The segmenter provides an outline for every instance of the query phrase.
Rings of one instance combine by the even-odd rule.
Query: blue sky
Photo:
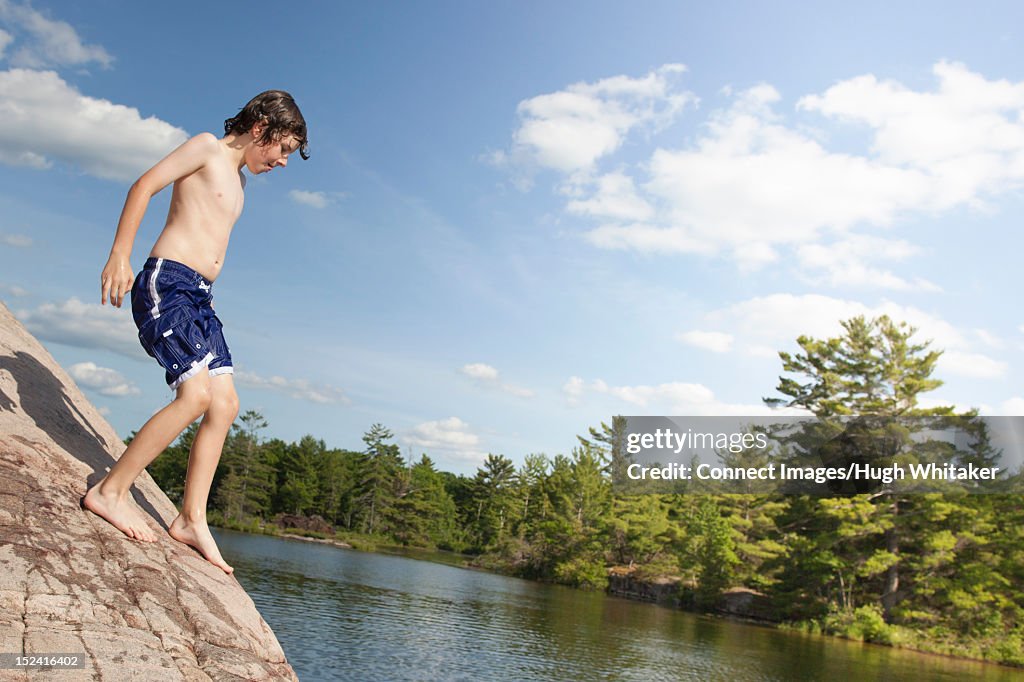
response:
[[[308,119],[313,158],[252,181],[214,295],[235,360],[243,409],[259,409],[271,423],[267,434],[291,440],[310,432],[336,447],[361,448],[360,436],[376,421],[392,429],[407,455],[429,454],[443,469],[471,474],[489,451],[520,461],[529,452],[569,453],[577,435],[617,414],[753,414],[774,391],[781,368],[776,351],[794,349],[798,334],[835,335],[843,318],[884,313],[913,324],[944,353],[937,375],[946,382],[928,402],[980,408],[987,414],[1024,414],[1024,317],[1017,304],[1024,182],[1024,10],[1016,3],[988,3],[984,13],[966,3],[466,3],[248,3],[232,13],[197,4],[0,2],[0,298],[39,337],[125,436],[170,398],[159,369],[137,346],[129,311],[99,307],[99,280],[127,188],[139,173],[191,134],[214,131],[256,93],[272,87],[291,91]],[[140,268],[163,223],[170,191],[154,199],[136,241],[131,264]]]

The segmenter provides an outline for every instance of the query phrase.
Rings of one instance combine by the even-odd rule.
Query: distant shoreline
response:
[[[219,530],[225,530],[253,535],[264,535],[284,539],[308,542],[356,551],[388,555],[400,555],[423,561],[521,579],[540,584],[559,584],[520,576],[488,566],[469,562],[475,555],[463,555],[443,550],[367,542],[354,545],[336,538],[321,537],[322,533],[283,528],[271,523],[265,523],[262,528],[244,529],[218,524],[211,524]],[[676,600],[644,596],[634,590],[623,589],[621,585],[616,586],[614,580],[610,580],[608,588],[602,591],[608,596],[732,622],[748,625],[860,643],[940,657],[952,660],[992,665],[1000,669],[1021,671],[1021,667],[975,657],[957,655],[940,651],[861,640],[832,633],[814,631],[803,624],[792,624],[768,619],[755,614],[721,611],[703,611],[687,608]],[[466,559],[464,563],[433,560],[431,556],[449,555]],[[664,590],[666,586],[646,581],[635,581],[654,588]],[[566,585],[561,585],[573,589],[581,589]],[[408,556],[412,554],[422,554],[422,556]],[[391,553],[388,549],[398,550]]]

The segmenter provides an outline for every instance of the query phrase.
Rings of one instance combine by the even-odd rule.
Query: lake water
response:
[[[322,680],[517,680],[532,681],[633,680],[637,681],[686,680],[737,682],[808,680],[851,682],[855,680],[1024,680],[1024,671],[731,622],[607,596],[399,556],[358,552],[312,543],[216,530],[216,539],[235,574],[279,639],[290,662],[303,682]]]

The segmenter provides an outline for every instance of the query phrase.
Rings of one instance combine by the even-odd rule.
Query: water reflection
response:
[[[1011,669],[734,623],[610,597],[392,555],[359,553],[312,543],[217,531],[217,541],[237,576],[279,638],[291,664],[304,682],[315,680],[621,680],[626,681],[711,680],[755,682],[802,680],[1022,680],[1024,673]]]

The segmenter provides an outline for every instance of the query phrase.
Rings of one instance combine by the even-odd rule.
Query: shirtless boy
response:
[[[306,124],[291,95],[281,91],[267,91],[252,99],[234,118],[226,120],[224,138],[203,132],[184,143],[140,177],[129,190],[110,255],[101,275],[102,303],[120,307],[130,290],[132,310],[142,345],[165,369],[166,381],[177,396],[142,427],[107,475],[84,495],[83,505],[135,540],[152,542],[157,539],[128,493],[139,473],[200,415],[202,420],[190,452],[182,508],[168,529],[174,539],[198,549],[206,559],[229,574],[234,570],[222,558],[205,520],[208,495],[226,436],[238,412],[238,398],[233,385],[231,357],[212,304],[211,286],[222,267],[232,227],[242,211],[246,180],[241,168],[258,175],[286,165],[291,154],[298,151],[303,159],[308,158]],[[151,197],[173,182],[173,191],[166,224],[135,281],[129,262],[135,236]]]

